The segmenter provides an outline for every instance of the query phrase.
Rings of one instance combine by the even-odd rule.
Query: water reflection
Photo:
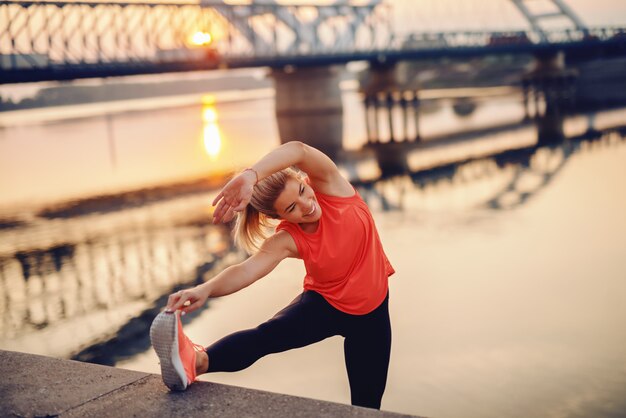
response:
[[[492,382],[509,382],[514,375],[526,384],[523,401],[544,396],[560,400],[560,380],[549,374],[572,376],[568,381],[580,381],[580,358],[590,358],[582,373],[598,377],[598,388],[588,391],[589,398],[569,397],[585,411],[607,413],[623,410],[615,387],[623,387],[624,372],[608,373],[610,365],[623,364],[623,355],[590,343],[587,352],[576,345],[581,335],[600,333],[590,341],[621,342],[617,324],[624,315],[612,301],[620,296],[623,242],[606,232],[595,246],[576,252],[590,229],[624,231],[623,216],[610,207],[614,194],[608,189],[594,198],[612,214],[604,224],[589,210],[573,220],[541,222],[546,214],[563,213],[558,178],[567,178],[567,168],[578,170],[574,183],[593,178],[596,171],[576,164],[577,158],[599,155],[613,165],[624,155],[624,109],[614,111],[567,116],[559,121],[564,138],[541,142],[533,119],[500,122],[488,127],[462,125],[461,131],[426,135],[412,149],[404,149],[402,175],[384,176],[374,155],[350,146],[341,165],[372,208],[388,251],[399,272],[392,285],[397,335],[386,409],[435,416],[519,415],[577,415],[563,403],[516,404],[517,386],[489,387]],[[196,282],[208,269],[236,260],[227,230],[208,226],[208,205],[218,183],[205,180],[75,202],[0,221],[0,347],[60,356],[157,372],[159,367],[151,356],[146,330],[170,290]],[[272,139],[267,101],[256,103],[243,117],[240,109],[206,100],[202,107],[195,106],[171,124],[183,127],[189,120],[202,125],[178,136],[194,138],[197,154],[220,161],[231,149],[257,156],[271,141],[259,147],[257,140]],[[218,309],[207,309],[185,318],[206,344],[224,335],[226,327],[241,328],[261,318],[253,312],[268,301],[268,315],[301,287],[301,275],[294,264],[287,264],[250,292],[234,295]],[[294,385],[293,380],[274,378],[281,369],[292,370],[307,364],[296,352],[257,366],[255,372],[222,378],[234,384],[341,401],[328,387],[328,373],[343,373],[342,366],[317,365],[306,377],[321,375],[319,384]],[[405,112],[401,99],[394,115],[395,133],[413,138],[415,113]],[[583,253],[597,262],[572,267],[571,253]],[[461,395],[461,404],[481,405],[468,412],[450,402],[452,391]],[[519,260],[519,253],[527,254],[547,240],[533,263]],[[580,197],[575,186],[569,190],[568,213]],[[520,218],[534,216],[534,228],[515,227]],[[432,116],[422,114],[424,127],[430,129]],[[527,359],[539,370],[529,378]],[[592,302],[592,312],[575,313]],[[569,239],[572,230],[581,232],[576,240]],[[120,167],[128,155],[120,150]],[[489,104],[483,103],[465,122]],[[132,138],[117,142],[122,149]],[[135,124],[145,126],[141,114]],[[241,126],[251,129],[234,135]],[[251,137],[251,142],[243,142],[237,137]],[[521,263],[531,267],[510,269]],[[121,116],[119,123],[131,124]]]
[[[213,267],[216,260],[233,250],[229,235],[224,228],[209,226],[210,215],[206,210],[208,195],[201,198],[187,199],[185,210],[168,203],[118,212],[30,224],[22,228],[2,231],[2,256],[0,260],[0,291],[2,295],[0,307],[0,345],[4,348],[67,357],[78,350],[115,333],[120,326],[152,305],[159,297],[177,286],[198,280]],[[43,330],[47,333],[46,346],[32,347],[32,341],[42,341],[38,333]],[[158,206],[159,213],[152,212]]]
[[[545,416],[552,417],[623,416],[624,406],[621,395],[626,377],[624,366],[624,264],[623,259],[626,200],[624,189],[624,126],[598,123],[589,131],[585,117],[565,141],[538,144],[536,129],[531,124],[515,130],[513,137],[506,133],[429,145],[410,157],[410,175],[355,182],[373,211],[387,251],[398,272],[391,280],[394,343],[389,382],[383,409],[428,416],[455,417]],[[205,380],[348,403],[341,355],[341,339],[330,339],[312,347],[265,358],[243,373],[207,375]],[[255,283],[254,288],[217,301],[219,309],[208,309],[187,325],[191,338],[207,345],[229,332],[254,325],[280,308],[299,288],[303,266],[286,262],[269,279]],[[118,361],[117,366],[158,373],[155,356],[149,350]],[[612,116],[623,124],[623,109]],[[311,359],[325,359],[311,367]],[[601,113],[595,121],[608,120]]]
[[[217,111],[214,104],[213,105],[212,100],[208,102],[203,100],[203,106],[202,110],[203,118],[203,139],[205,151],[212,159],[216,159],[220,152],[222,142],[219,127],[217,123]]]
[[[0,306],[0,343],[4,347],[24,350],[38,331],[73,327],[82,320],[90,322],[93,332],[81,333],[80,341],[73,340],[54,347],[41,348],[41,353],[67,356],[104,338],[135,316],[149,308],[166,292],[176,286],[192,282],[213,265],[213,260],[232,249],[227,230],[207,226],[211,215],[207,211],[208,196],[201,191],[209,185],[190,185],[172,187],[161,194],[155,190],[67,204],[38,212],[41,222],[5,222],[2,237],[0,272],[3,302]],[[392,211],[407,210],[406,199],[419,202],[418,209],[451,208],[458,202],[475,208],[510,209],[521,206],[550,185],[572,156],[580,152],[615,146],[623,142],[624,126],[595,126],[598,117],[585,115],[576,135],[560,141],[541,142],[535,129],[526,122],[493,128],[483,128],[429,140],[403,154],[407,176],[391,177],[385,182],[386,174],[363,176],[364,172],[374,172],[371,158],[360,159],[355,167],[347,160],[342,165],[373,210]],[[217,109],[209,97],[202,107],[205,152],[214,159],[220,155],[221,139]],[[440,190],[456,190],[451,200],[432,197]],[[108,320],[92,319],[100,314],[110,315]],[[83,353],[82,358],[93,358]]]
[[[583,113],[566,119],[567,112],[554,110],[548,115],[537,115],[532,121],[526,118],[522,121],[443,135],[438,138],[420,143],[410,141],[368,142],[366,149],[376,145],[374,156],[380,168],[380,176],[374,179],[353,181],[368,189],[367,196],[377,196],[380,202],[368,202],[384,210],[400,210],[404,208],[401,196],[405,196],[405,186],[399,186],[398,198],[393,202],[376,186],[380,179],[392,179],[391,183],[404,183],[393,179],[405,174],[409,176],[418,190],[423,191],[446,185],[468,190],[471,183],[481,183],[484,187],[464,193],[463,202],[472,201],[475,207],[485,206],[491,209],[512,209],[523,204],[549,185],[566,165],[571,157],[582,151],[616,146],[623,142],[626,125],[610,123],[597,128],[595,113]],[[623,115],[624,109],[616,109],[615,113]],[[450,207],[451,202],[446,202],[443,206]],[[350,172],[354,173],[358,171],[355,166]],[[552,101],[549,107],[555,106],[556,101]]]

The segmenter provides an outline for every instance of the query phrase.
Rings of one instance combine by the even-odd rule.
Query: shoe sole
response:
[[[176,391],[184,391],[187,387],[187,378],[178,353],[178,336],[177,317],[175,313],[171,313],[161,312],[154,320],[150,329],[150,337],[152,345],[160,361],[162,379],[167,387],[171,390]]]

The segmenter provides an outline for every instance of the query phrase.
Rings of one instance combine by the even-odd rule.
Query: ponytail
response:
[[[244,249],[249,255],[258,251],[263,241],[270,235],[272,230],[276,225],[275,219],[279,219],[279,215],[274,208],[274,203],[285,187],[287,180],[291,178],[297,179],[301,176],[294,170],[289,168],[277,172],[259,181],[254,187],[251,199],[243,211],[238,213],[234,233],[235,242],[238,247]]]
[[[243,249],[249,254],[256,253],[259,249],[261,244],[269,235],[269,230],[272,226],[267,217],[259,212],[249,203],[243,211],[239,212],[237,218],[234,233],[235,243],[238,247]]]

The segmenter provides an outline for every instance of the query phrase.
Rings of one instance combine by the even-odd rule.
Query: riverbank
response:
[[[184,392],[178,393],[169,392],[163,384],[159,375],[145,373],[92,364],[8,351],[0,351],[0,374],[4,376],[0,384],[0,411],[2,416],[18,416],[23,417],[46,416],[82,417],[89,416],[105,417],[114,416],[155,416],[174,417],[181,416],[258,417],[262,416],[283,417],[407,417],[411,416],[367,409],[358,407],[207,382],[197,382]]]

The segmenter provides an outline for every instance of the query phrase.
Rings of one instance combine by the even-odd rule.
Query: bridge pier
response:
[[[397,68],[395,64],[383,63],[372,64],[362,76],[360,82],[360,90],[363,96],[363,102],[365,110],[365,121],[367,136],[367,142],[365,147],[373,150],[383,177],[404,173],[408,172],[407,152],[421,140],[419,129],[419,117],[420,103],[417,89],[407,89],[398,81]]]
[[[299,68],[289,67],[278,69],[272,69],[270,75],[274,79],[275,93],[275,110],[281,144],[294,140],[300,140],[324,151],[332,160],[336,160],[342,148],[343,120],[343,109],[340,86],[339,88],[341,68],[336,66],[330,67],[313,67]]]
[[[365,109],[365,120],[368,143],[389,142],[412,142],[421,140],[419,129],[419,99],[417,91],[389,91],[376,94],[365,95],[363,101]],[[381,117],[387,126],[387,135],[383,136],[380,129],[381,123]]]
[[[419,125],[419,99],[417,89],[405,87],[398,79],[396,64],[379,64],[370,67],[360,79],[360,90],[363,96],[363,101],[365,109],[365,119],[368,143],[381,142],[395,142],[420,140]],[[381,118],[386,126],[386,139],[381,133]]]
[[[525,117],[536,119],[538,138],[539,143],[558,142],[564,138],[563,125],[564,116],[573,105],[574,93],[574,87],[577,74],[575,70],[566,68],[563,52],[551,52],[536,55],[536,64],[534,69],[522,79],[522,84],[524,95]],[[534,105],[531,110],[531,101]]]

